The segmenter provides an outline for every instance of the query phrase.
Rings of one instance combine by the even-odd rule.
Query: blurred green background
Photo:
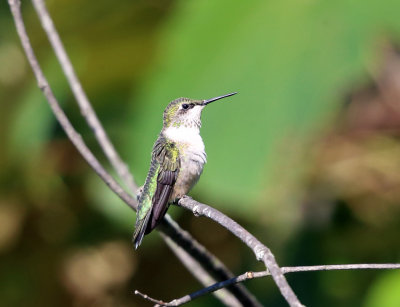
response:
[[[281,266],[328,264],[400,262],[400,54],[396,45],[400,43],[400,2],[395,0],[337,1],[298,0],[287,1],[121,0],[115,1],[53,0],[46,3],[84,87],[99,117],[121,155],[128,163],[139,185],[143,183],[148,168],[152,145],[162,125],[162,112],[168,102],[178,97],[205,99],[235,91],[238,95],[210,106],[204,111],[202,133],[209,161],[200,181],[191,194],[198,200],[213,205],[239,222],[271,248]],[[2,306],[151,306],[133,294],[135,288],[164,301],[179,297],[201,287],[175,258],[156,233],[147,236],[139,251],[134,251],[130,243],[135,216],[100,180],[78,154],[56,122],[36,84],[18,40],[6,1],[1,1],[0,8],[0,300]],[[288,275],[288,280],[303,303],[309,306],[400,306],[400,273],[396,271],[305,272]],[[22,6],[27,28],[41,64],[57,97],[74,125],[102,162],[106,161],[80,114],[58,64],[29,1],[23,1]],[[263,269],[246,247],[222,228],[203,218],[198,219],[182,209],[174,207],[168,211],[202,243],[225,262],[234,273]],[[247,281],[246,286],[267,306],[286,306],[271,279]],[[194,301],[191,306],[221,306],[212,295]]]

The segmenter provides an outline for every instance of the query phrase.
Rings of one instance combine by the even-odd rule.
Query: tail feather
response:
[[[142,241],[146,231],[151,213],[152,210],[149,210],[144,218],[136,221],[135,229],[132,240],[136,249],[139,247]]]

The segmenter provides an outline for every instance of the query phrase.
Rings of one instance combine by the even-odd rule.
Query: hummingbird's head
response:
[[[236,92],[225,95],[216,97],[211,99],[205,100],[197,100],[186,98],[180,98],[176,99],[169,103],[164,112],[163,121],[163,128],[184,126],[189,127],[195,127],[200,128],[201,124],[201,114],[204,107],[210,103],[217,100],[234,95]]]

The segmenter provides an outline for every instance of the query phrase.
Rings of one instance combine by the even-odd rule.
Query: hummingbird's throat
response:
[[[201,127],[201,121],[199,118],[198,120],[194,119],[183,119],[181,120],[172,122],[170,126],[169,127],[179,128],[183,129],[188,128],[193,128],[200,129]]]
[[[193,126],[189,127],[189,126],[182,125],[178,127],[176,127],[172,126],[167,128],[163,131],[163,135],[169,140],[170,140],[179,144],[187,144],[196,143],[201,141],[202,142],[200,135],[200,131],[199,127]],[[193,144],[196,145],[198,144]]]

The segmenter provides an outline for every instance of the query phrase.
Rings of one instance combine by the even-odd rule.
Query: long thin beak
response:
[[[224,98],[237,94],[237,92],[233,92],[233,93],[228,94],[216,97],[206,100],[204,100],[202,105],[204,106],[214,101]]]

